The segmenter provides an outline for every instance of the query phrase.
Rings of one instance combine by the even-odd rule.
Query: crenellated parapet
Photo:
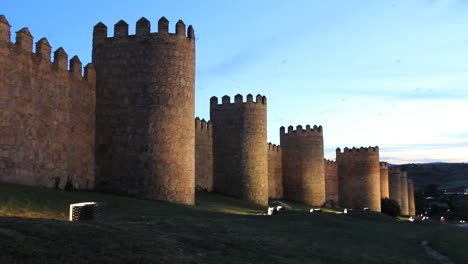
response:
[[[355,148],[357,147],[350,148],[346,147],[342,150],[344,151],[342,153],[340,148],[337,148],[336,150],[336,154],[339,155],[345,155],[349,153],[368,153],[366,152],[373,153],[379,153],[379,148],[378,146],[374,147],[368,146],[370,147],[362,147],[362,146],[359,148]]]
[[[388,169],[388,163],[386,162],[380,162],[380,168],[383,169]]]
[[[201,121],[199,117],[196,117],[195,120],[195,129],[196,133],[202,133],[206,135],[211,137],[212,133],[212,125],[211,121],[206,121],[205,119],[201,119]]]
[[[281,152],[281,148],[280,145],[272,144],[271,142],[269,143],[268,144],[268,148],[269,152]]]
[[[33,52],[33,36],[27,27],[25,27],[16,32],[16,38],[15,43],[12,43],[10,39],[10,26],[4,15],[0,15],[0,50],[4,48],[7,52],[0,53],[11,58],[12,61],[22,61],[28,65],[34,65],[41,68],[41,74],[45,74],[49,71],[54,74],[68,74],[69,77],[74,79],[92,83],[93,88],[95,84],[95,79],[89,77],[97,75],[92,64],[88,64],[84,69],[84,75],[82,74],[83,70],[82,64],[77,56],[74,56],[69,62],[68,55],[62,47],[61,47],[54,51],[53,61],[50,61],[52,48],[47,39],[48,38],[41,38],[35,45],[35,52]]]
[[[335,167],[337,166],[336,161],[328,160],[329,159],[324,159],[325,165],[326,166],[331,167]]]
[[[297,125],[295,130],[293,126],[288,126],[287,132],[284,126],[280,127],[280,135],[297,136],[318,135],[322,136],[323,135],[322,126],[313,125],[315,126],[311,127],[310,125],[306,125],[304,129],[302,125]]]
[[[211,97],[210,101],[210,105],[213,107],[218,106],[230,106],[246,104],[257,104],[266,105],[267,101],[266,96],[263,96],[259,94],[255,97],[255,102],[252,94],[248,94],[246,97],[245,101],[243,100],[243,96],[239,94],[237,94],[234,98],[234,102],[231,103],[231,99],[230,96],[226,95],[222,97],[221,102],[221,103],[218,102],[218,98],[215,96]]]
[[[147,41],[157,41],[161,39],[169,40],[186,39],[187,42],[194,42],[195,38],[195,33],[193,28],[190,24],[187,28],[185,24],[181,19],[176,24],[174,33],[169,33],[169,22],[165,17],[161,17],[158,22],[158,32],[151,32],[151,22],[143,17],[137,21],[134,35],[129,35],[129,25],[123,20],[118,21],[114,26],[114,36],[108,36],[108,29],[106,25],[101,22],[95,25],[93,32],[93,45],[109,45],[113,43],[124,43],[138,41],[136,42]]]
[[[5,103],[0,105],[1,132],[0,141],[0,152],[7,153],[5,157],[0,157],[0,164],[7,164],[0,167],[0,180],[17,183],[59,188],[67,186],[79,189],[92,189],[94,185],[94,143],[96,72],[93,65],[89,64],[84,68],[79,58],[75,56],[69,60],[68,55],[63,48],[55,49],[51,62],[52,47],[45,37],[35,43],[35,52],[33,52],[34,37],[26,26],[16,32],[15,43],[11,42],[11,27],[4,15],[0,15],[0,91],[8,91],[4,93],[0,92],[1,98]]]

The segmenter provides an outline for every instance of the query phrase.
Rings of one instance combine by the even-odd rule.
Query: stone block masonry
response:
[[[337,205],[339,202],[338,181],[337,164],[333,161],[324,159],[325,173],[325,190],[326,200],[327,202],[331,202],[331,204],[335,203]]]
[[[408,201],[409,211],[409,215],[413,216],[416,215],[415,206],[415,201],[414,188],[414,184],[412,179],[408,179]]]
[[[84,68],[84,76],[82,76],[82,65],[78,57],[74,57],[69,61],[68,56],[63,48],[56,49],[51,63],[51,47],[46,38],[40,39],[36,44],[35,54],[32,52],[33,44],[33,36],[26,27],[16,32],[16,43],[11,43],[10,25],[4,16],[0,16],[0,181],[56,188],[92,189],[94,185],[94,142],[95,120],[95,70],[91,63]]]
[[[381,192],[381,198],[389,198],[389,188],[388,169],[388,164],[385,162],[380,162],[380,174]]]
[[[269,143],[268,146],[268,188],[269,198],[276,199],[283,199],[283,191],[282,158],[282,154],[281,147],[274,144]]]
[[[340,205],[343,207],[361,210],[366,207],[373,211],[381,212],[381,196],[380,191],[381,187],[380,178],[379,147],[370,147],[366,148],[362,147],[360,148],[345,148],[343,152],[338,148],[336,151],[336,159],[338,168],[339,182],[339,191]]]
[[[210,121],[206,122],[203,118],[201,121],[198,117],[195,120],[195,133],[196,137],[195,142],[195,177],[196,187],[198,190],[207,191],[211,192],[213,188],[213,153],[212,149],[213,145],[212,132],[212,125]]]
[[[194,123],[195,38],[192,26],[187,27],[180,19],[175,26],[175,33],[169,33],[168,20],[163,17],[158,22],[158,33],[151,33],[150,22],[142,17],[136,24],[136,35],[128,35],[128,24],[122,20],[115,24],[113,37],[107,37],[107,27],[101,23],[96,24],[93,33],[93,62],[97,71],[96,106],[96,186],[98,190],[131,195],[148,199],[154,199],[186,204],[195,204],[195,128]]]
[[[265,205],[268,203],[268,155],[266,146],[267,138],[267,100],[265,96],[257,95],[255,103],[252,95],[248,94],[244,103],[242,95],[236,95],[232,104],[229,96],[223,96],[221,104],[218,104],[218,97],[212,97],[210,101],[210,119],[213,124],[213,189],[217,192],[238,197],[246,200]]]
[[[408,190],[408,181],[407,174],[406,172],[402,172],[400,181],[401,187],[401,214],[404,215],[409,215],[409,209]]]
[[[402,173],[399,167],[389,167],[388,174],[389,172],[389,193],[390,199],[395,200],[402,208],[401,195],[401,188],[402,186],[401,181],[401,177]]]
[[[310,205],[320,206],[324,204],[326,199],[325,190],[324,152],[322,126],[311,128],[308,124],[304,130],[299,124],[295,129],[291,126],[288,127],[287,134],[284,127],[280,127],[280,144],[282,148],[284,198],[290,200],[303,202]]]

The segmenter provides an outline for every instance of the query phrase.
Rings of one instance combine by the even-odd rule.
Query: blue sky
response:
[[[152,31],[156,31],[157,20],[163,15],[171,21],[171,30],[179,18],[194,26],[197,40],[196,115],[202,118],[209,118],[209,100],[210,96],[261,94],[268,97],[268,141],[279,144],[279,126],[323,125],[326,157],[334,160],[336,147],[380,146],[380,159],[394,163],[443,161],[450,162],[468,162],[468,30],[468,1],[461,0],[355,1],[346,0],[336,1],[276,1],[210,1],[18,1],[3,2],[1,13],[5,15],[12,26],[12,33],[27,25],[36,41],[46,36],[54,49],[64,47],[70,58],[77,54],[84,64],[91,61],[92,27],[100,21],[108,26],[110,37],[113,33],[113,25],[123,18],[128,24],[133,35],[135,22],[143,16],[152,22]]]

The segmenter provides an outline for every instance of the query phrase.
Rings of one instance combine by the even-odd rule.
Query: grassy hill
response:
[[[294,204],[295,209],[273,216],[260,215],[267,210],[263,207],[218,194],[198,193],[196,206],[175,205],[163,202],[141,200],[120,196],[88,192],[66,192],[9,184],[0,184],[0,263],[437,263],[427,255],[420,245],[421,241],[428,240],[431,247],[448,256],[456,263],[465,263],[468,258],[468,230],[462,228],[430,222],[414,223],[396,220],[377,213],[367,212],[353,212],[345,215],[327,212],[313,214],[306,212],[307,206]],[[69,203],[96,201],[106,202],[109,209],[109,219],[104,222],[65,222]]]
[[[436,184],[442,189],[456,189],[461,190],[464,188],[468,188],[468,163],[429,163],[427,164],[412,164],[398,165],[401,169],[407,172],[410,178],[414,179],[415,187],[416,189],[420,189],[430,184]]]

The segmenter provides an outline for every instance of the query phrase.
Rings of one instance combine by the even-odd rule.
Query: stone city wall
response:
[[[339,202],[338,185],[338,180],[337,165],[335,161],[327,160],[325,158],[324,162],[325,170],[325,191],[326,201],[328,202],[333,201],[337,206]]]
[[[278,199],[283,199],[283,188],[282,165],[282,154],[281,147],[274,144],[269,143],[268,146],[268,188],[269,198]]]
[[[32,52],[33,44],[33,37],[27,28],[16,31],[16,43],[11,43],[10,25],[4,16],[0,16],[0,180],[13,183],[60,188],[92,189],[94,184],[95,78],[95,69],[90,63],[84,69],[84,76],[82,76],[82,65],[78,57],[73,57],[69,62],[67,54],[62,47],[55,51],[51,63],[51,47],[46,38],[40,39],[36,44],[35,52]]]
[[[210,121],[206,122],[203,118],[201,121],[198,117],[195,120],[195,178],[196,188],[199,190],[207,191],[211,192],[213,188],[213,153],[212,149],[213,145],[212,134],[212,125]]]

